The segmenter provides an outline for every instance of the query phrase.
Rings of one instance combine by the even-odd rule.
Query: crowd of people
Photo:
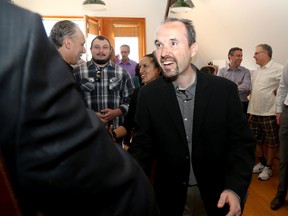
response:
[[[0,65],[0,80],[2,87],[0,117],[5,127],[0,133],[1,158],[6,167],[23,215],[33,215],[40,213],[47,215],[135,215],[152,216],[157,215],[194,216],[219,215],[240,216],[243,212],[253,173],[259,173],[258,178],[265,181],[271,177],[274,157],[280,142],[279,186],[275,197],[271,202],[271,209],[276,210],[284,205],[287,192],[288,160],[288,124],[288,61],[285,67],[272,60],[272,48],[267,44],[256,45],[254,56],[258,68],[252,73],[242,64],[243,50],[236,46],[228,51],[228,66],[219,69],[210,65],[199,69],[191,63],[198,50],[195,30],[191,21],[186,19],[166,18],[157,28],[155,36],[155,51],[142,57],[138,63],[129,58],[130,46],[124,43],[120,48],[121,58],[117,56],[108,38],[100,34],[92,40],[90,48],[92,58],[88,61],[79,62],[86,51],[84,34],[76,24],[68,20],[59,21],[53,27],[47,39],[40,16],[1,0],[0,5],[0,24],[5,34],[0,35],[0,56],[4,63]],[[23,33],[15,38],[16,29]]]
[[[285,199],[287,192],[288,162],[287,146],[288,148],[287,115],[286,110],[288,103],[288,87],[287,72],[288,62],[284,66],[272,60],[272,47],[267,44],[258,44],[255,49],[254,58],[256,63],[259,67],[255,71],[251,72],[246,68],[241,65],[243,54],[242,49],[238,47],[234,47],[229,50],[228,55],[229,64],[225,67],[221,68],[218,72],[210,74],[226,78],[232,81],[237,85],[239,94],[243,108],[243,113],[247,116],[252,133],[256,140],[256,149],[255,154],[257,158],[257,162],[253,168],[253,173],[258,173],[258,179],[265,181],[269,179],[272,175],[273,162],[275,158],[276,154],[279,148],[279,166],[278,189],[275,196],[272,200],[270,206],[271,210],[276,210],[282,207],[285,203]],[[207,66],[204,66],[200,71],[207,73]]]

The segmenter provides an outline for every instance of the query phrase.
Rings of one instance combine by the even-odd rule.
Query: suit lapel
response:
[[[163,79],[163,83],[162,81],[160,87],[164,89],[158,92],[161,92],[161,97],[163,100],[163,107],[167,112],[169,116],[166,117],[168,117],[172,120],[176,129],[180,135],[182,139],[182,142],[187,143],[186,137],[184,124],[182,119],[182,115],[180,110],[176,94],[175,89],[172,83],[170,82],[165,81],[165,79]]]
[[[169,116],[166,117],[171,118],[173,122],[175,127],[182,138],[182,142],[187,143],[184,125],[183,123],[182,116],[177,99],[174,87],[172,83],[168,83],[163,79],[159,86],[162,90],[160,91],[163,102],[163,109],[166,109]],[[207,79],[203,76],[199,70],[197,70],[197,83],[196,87],[195,98],[193,124],[193,140],[198,137],[205,113],[207,109],[209,98],[209,90],[208,92],[209,83]]]
[[[208,90],[209,84],[206,78],[202,75],[200,71],[197,71],[197,82],[195,96],[194,112],[193,133],[193,140],[198,137],[200,130],[201,125],[205,114],[207,109],[209,98],[209,92]]]

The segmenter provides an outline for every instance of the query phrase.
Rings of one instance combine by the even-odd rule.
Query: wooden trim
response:
[[[57,20],[62,19],[64,20],[65,19],[71,20],[76,19],[83,19],[84,21],[84,16],[42,16],[42,19],[59,19]]]
[[[86,32],[83,32],[86,37],[87,38],[89,30],[87,30],[87,23],[89,23],[90,18],[93,23],[90,24],[96,24],[97,22],[98,26],[97,29],[92,32],[97,32],[99,33],[94,35],[104,35],[110,40],[111,44],[113,47],[115,46],[114,41],[114,35],[113,28],[117,27],[117,25],[120,25],[119,28],[126,23],[127,27],[129,25],[133,27],[133,23],[135,23],[135,27],[133,28],[138,28],[139,29],[138,38],[139,38],[138,45],[138,54],[139,58],[142,58],[146,53],[146,20],[145,18],[129,17],[94,17],[88,16],[82,15],[84,16],[42,16],[43,21],[44,20],[65,20],[65,19],[73,21],[74,20],[79,20],[84,22],[84,31]],[[116,23],[119,22],[119,24]],[[120,23],[122,22],[123,24]],[[114,27],[113,25],[114,22]]]
[[[100,34],[106,36],[110,41],[112,46],[115,48],[115,33],[114,29],[118,27],[119,28],[133,28],[138,29],[137,37],[139,38],[138,43],[138,55],[140,60],[146,53],[146,20],[145,18],[123,17],[91,17],[87,16],[86,18],[86,22],[87,24],[87,20],[91,19],[98,20],[98,21],[100,25]],[[134,59],[137,61],[138,63],[138,59]]]
[[[172,4],[172,0],[167,0],[167,2],[165,14],[164,19],[168,17],[169,11],[169,9]]]

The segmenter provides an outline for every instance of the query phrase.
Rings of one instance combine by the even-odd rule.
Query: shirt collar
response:
[[[230,67],[230,63],[227,67],[227,71],[235,71],[240,70],[240,65],[234,70]]]
[[[186,91],[190,93],[191,95],[193,91],[193,87],[196,86],[197,80],[197,74],[195,74],[196,76],[194,81],[191,85],[187,87]],[[179,88],[175,81],[172,82],[174,87],[175,91],[179,91]]]
[[[130,59],[129,58],[127,63],[124,63],[121,58],[120,63],[121,64],[127,64],[131,65]]]
[[[267,64],[260,68],[270,68],[273,63],[273,60],[270,60]]]

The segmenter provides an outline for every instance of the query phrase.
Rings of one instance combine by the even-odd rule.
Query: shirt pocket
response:
[[[121,89],[121,78],[119,77],[114,77],[110,79],[109,82],[109,90],[116,92],[114,91],[120,91]]]

